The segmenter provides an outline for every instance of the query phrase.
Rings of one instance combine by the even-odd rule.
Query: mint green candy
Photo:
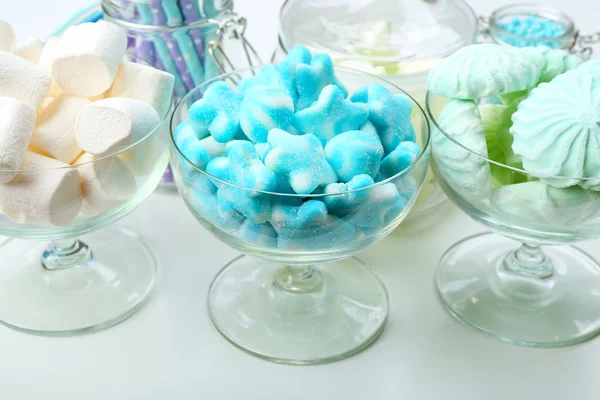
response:
[[[540,76],[540,68],[537,62],[528,58],[519,49],[495,44],[476,44],[465,47],[443,60],[428,74],[428,87],[430,91],[441,96],[460,99],[475,99],[502,95],[528,89],[532,87],[537,83]]]

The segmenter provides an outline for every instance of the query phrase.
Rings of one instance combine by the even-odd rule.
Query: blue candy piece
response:
[[[208,136],[200,141],[202,145],[206,148],[212,158],[221,157],[226,155],[225,151],[226,145],[225,143],[221,143],[214,140],[213,136]]]
[[[285,249],[302,251],[331,248],[346,243],[355,236],[355,227],[338,218],[328,214],[326,206],[318,200],[310,200],[297,207],[278,204],[273,207],[271,223],[278,234],[278,246]]]
[[[270,248],[277,248],[277,233],[269,223],[257,224],[247,219],[240,227],[238,231],[238,237],[252,244],[263,247]]]
[[[316,102],[311,106],[303,110],[299,111],[293,116],[292,125],[302,133],[307,134],[313,134],[319,138],[324,147],[329,140],[342,133],[353,130],[358,130],[368,119],[369,114],[368,109],[364,104],[357,104],[347,100],[339,87],[332,85],[327,85],[321,92]]]
[[[269,219],[271,214],[271,203],[269,197],[262,194],[253,192],[249,190],[230,186],[221,185],[217,194],[219,211],[221,215],[225,214],[234,219],[238,219],[242,216],[258,224],[266,223]]]
[[[334,183],[326,186],[324,192],[327,196],[322,198],[330,214],[340,217],[345,217],[350,214],[356,212],[359,206],[365,202],[368,198],[369,190],[359,190],[375,184],[373,178],[368,175],[357,175],[347,183]]]
[[[242,223],[244,218],[240,218],[238,213],[231,214],[219,210],[219,204],[217,200],[217,188],[207,176],[198,176],[195,182],[194,188],[189,197],[189,201],[194,213],[210,222],[211,224],[224,231],[237,231]]]
[[[232,183],[245,189],[217,182],[219,189],[218,193],[219,209],[223,213],[234,216],[236,211],[256,223],[263,223],[268,220],[271,210],[271,203],[267,195],[247,189],[254,189],[258,191],[274,191],[278,188],[276,175],[261,162],[252,143],[248,141],[230,141],[226,147],[227,157],[219,157],[212,160],[207,167],[208,173],[224,181]]]
[[[405,208],[407,203],[400,194],[396,186],[391,183],[378,185],[370,189],[366,189],[368,196],[366,200],[357,208],[356,213],[346,220],[357,226],[363,228],[376,228],[385,226],[389,219],[388,214],[395,213]]]
[[[268,136],[268,143],[269,149],[264,156],[265,165],[277,174],[286,176],[295,193],[302,194],[310,194],[317,188],[337,181],[337,177],[334,171],[327,161],[321,143],[317,137],[310,134],[297,136],[278,129],[272,129]]]
[[[381,140],[375,127],[368,119],[359,129],[360,130],[366,133],[375,138],[381,143]]]
[[[209,132],[214,138],[218,142],[224,143],[244,136],[240,126],[239,116],[242,97],[235,92],[227,83],[220,81],[212,84],[205,92],[203,98],[193,103],[189,110],[189,114],[192,119],[199,122],[208,128]]]
[[[179,162],[183,183],[187,186],[193,185],[196,176],[201,173],[195,167],[204,170],[211,159],[210,154],[200,139],[206,134],[206,130],[202,128],[202,124],[188,120],[180,123],[176,129],[174,135],[174,142],[186,159],[179,157]]]
[[[404,95],[400,94],[394,95],[386,88],[378,84],[372,84],[361,88],[354,93],[351,98],[352,102],[365,103],[368,105],[369,113],[369,119],[377,130],[386,154],[394,150],[401,141],[416,141],[414,129],[410,120],[410,116],[412,111],[412,105],[410,99]]]
[[[209,162],[206,167],[206,172],[211,175],[224,182],[231,182],[230,174],[231,168],[231,164],[229,158],[225,157],[216,157]],[[225,183],[214,181],[217,186],[222,187]]]
[[[246,136],[253,142],[263,143],[267,141],[267,137],[270,130],[276,128],[285,129],[289,127],[294,113],[294,105],[293,100],[290,96],[288,91],[277,87],[258,86],[247,91],[241,105],[240,114],[240,124]]]
[[[260,70],[256,75],[242,79],[238,84],[238,89],[241,95],[245,95],[250,90],[254,88],[263,86],[282,89],[289,92],[290,96],[295,97],[295,89],[290,81],[286,80],[276,65],[267,65]]]
[[[298,64],[295,73],[295,85],[298,96],[296,107],[296,112],[309,107],[318,99],[319,95],[324,88],[329,85],[336,85],[346,98],[349,93],[341,81],[339,81],[335,74],[333,63],[329,55],[325,54],[318,54],[312,58],[310,65],[304,64]]]
[[[262,163],[257,154],[254,145],[248,141],[232,141],[226,145],[226,151],[230,164],[230,181],[241,187],[263,191],[275,191],[277,186],[277,181],[275,173],[268,168]]]
[[[389,178],[397,174],[412,165],[422,150],[419,145],[413,142],[406,141],[400,143],[395,150],[389,153],[381,162],[381,167],[376,181],[381,181]]]
[[[360,131],[348,131],[337,136],[329,141],[325,147],[325,153],[327,160],[334,170],[340,181],[345,182],[352,180],[355,176],[365,174],[375,178],[380,169],[380,165],[383,154],[383,148],[380,142],[367,133]]]
[[[284,60],[279,65],[278,70],[282,77],[284,83],[290,90],[290,94],[296,103],[298,96],[295,83],[296,71],[299,64],[310,64],[312,57],[310,50],[303,46],[295,46],[290,51]]]

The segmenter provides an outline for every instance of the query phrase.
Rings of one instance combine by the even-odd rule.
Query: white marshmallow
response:
[[[103,21],[95,23],[84,23],[67,29],[59,41],[52,67],[52,75],[61,89],[75,95],[85,97],[97,95],[109,89],[117,72],[120,63],[125,53],[127,45],[127,37],[125,31],[113,24]]]
[[[119,156],[126,164],[131,171],[136,176],[145,176],[153,172],[161,157],[166,155],[167,144],[157,136],[153,136],[162,134],[158,132]]]
[[[81,157],[77,159],[76,165],[85,164],[78,167],[81,178],[81,185],[84,201],[83,210],[86,214],[93,215],[112,210],[128,200],[134,197],[137,191],[136,179],[124,162],[118,157],[110,157],[96,162],[97,157],[85,152]]]
[[[43,71],[40,67],[33,63],[8,52],[0,51],[0,96],[11,97],[22,101],[30,105],[35,109],[42,103],[48,91],[50,84],[50,79]]]
[[[48,39],[40,55],[39,64],[40,68],[49,76],[51,80],[51,84],[49,89],[47,95],[53,97],[57,97],[64,92],[58,85],[52,77],[52,64],[54,61],[56,53],[60,39],[58,36],[53,36]]]
[[[14,50],[14,54],[31,62],[37,64],[39,63],[42,52],[44,48],[44,45],[39,38],[33,37],[22,43],[17,44]]]
[[[12,27],[8,22],[0,20],[0,50],[8,52],[12,52],[15,47],[15,34]]]
[[[29,105],[13,98],[5,97],[0,97],[0,184],[11,181],[17,174],[16,170],[20,168],[23,156],[26,150],[32,135],[35,124],[36,118],[35,110]]]
[[[80,113],[90,103],[89,99],[77,97],[64,93],[52,101],[39,116],[38,122],[33,134],[30,145],[36,149],[38,149],[58,160],[67,164],[71,164],[82,152],[82,149],[78,146],[75,135],[75,127],[77,119]]]
[[[75,219],[81,209],[82,199],[80,184],[80,177],[78,171],[59,161],[31,152],[25,152],[21,167],[23,171],[18,173],[12,181],[0,186],[0,205],[7,216],[18,223],[41,223],[47,221],[56,226],[67,226]]]
[[[160,120],[158,115],[152,106],[140,100],[128,98],[108,98],[91,103],[82,110],[77,121],[75,131],[76,140],[81,148],[88,153],[101,156],[108,155],[123,149],[141,139],[158,127]]]
[[[108,97],[125,97],[139,99],[149,104],[154,107],[160,117],[164,118],[171,105],[172,99],[172,93],[174,85],[174,76],[166,72],[144,65],[125,61],[121,63],[118,71],[109,93]]]

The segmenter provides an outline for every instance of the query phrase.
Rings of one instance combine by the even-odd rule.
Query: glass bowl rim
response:
[[[556,175],[534,175],[523,169],[512,167],[488,158],[480,154],[465,146],[456,140],[440,126],[431,109],[430,105],[431,101],[430,100],[431,96],[434,96],[446,99],[453,100],[450,98],[435,94],[428,90],[426,96],[425,104],[428,116],[436,129],[438,129],[441,133],[458,146],[488,163],[517,172],[542,179],[571,180],[575,179],[582,182],[596,180],[600,177],[572,177]]]
[[[218,76],[201,84],[188,93],[176,106],[171,116],[169,127],[171,142],[173,147],[182,158],[196,170],[205,176],[222,184],[254,193],[258,193],[266,195],[296,198],[317,198],[355,193],[375,188],[394,181],[398,178],[410,172],[415,166],[421,162],[429,150],[431,143],[431,127],[425,111],[415,99],[403,90],[394,84],[382,78],[362,71],[340,66],[334,66],[334,69],[354,73],[376,79],[396,89],[401,93],[409,98],[413,107],[416,105],[419,111],[427,129],[427,140],[421,147],[420,153],[408,167],[383,181],[377,182],[365,187],[348,191],[332,193],[305,194],[272,192],[244,187],[221,179],[206,172],[188,159],[177,145],[174,138],[174,133],[177,127],[174,127],[175,117],[180,108],[194,95],[211,84],[218,81],[223,81],[233,76],[261,69],[271,64],[265,64],[236,70]]]
[[[58,170],[76,169],[79,167],[96,163],[118,156],[131,150],[156,133],[168,119],[173,108],[172,104],[171,104],[166,112],[163,116],[159,116],[159,123],[149,132],[141,138],[124,148],[118,150],[111,153],[87,162],[64,166],[29,170],[17,169],[0,169],[0,172],[9,173],[27,173],[44,172]],[[157,69],[153,64],[139,57],[134,53],[127,51],[126,54],[134,56],[136,60],[140,60],[143,61],[143,65],[151,66],[153,68]],[[171,93],[170,97],[171,103],[173,102],[173,94]],[[44,157],[49,157],[39,153],[33,152]],[[82,153],[77,158],[81,157]]]
[[[514,3],[495,9],[492,13],[489,19],[489,24],[490,30],[493,34],[494,40],[506,44],[506,41],[500,39],[498,35],[506,36],[509,38],[529,41],[542,44],[547,43],[558,43],[563,42],[567,39],[572,42],[575,32],[575,25],[572,19],[566,14],[553,7],[541,4],[531,3]],[[498,18],[512,15],[507,12],[514,9],[531,9],[530,13],[538,17],[543,17],[549,19],[553,19],[546,16],[550,15],[561,18],[566,24],[565,32],[561,35],[556,37],[544,38],[524,36],[512,33],[499,26]],[[501,14],[506,13],[506,15]]]

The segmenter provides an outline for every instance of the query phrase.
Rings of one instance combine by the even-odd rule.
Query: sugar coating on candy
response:
[[[540,46],[536,47],[526,47],[521,50],[526,57],[537,63],[540,68],[540,76],[537,83],[549,82],[557,76],[567,71],[575,68],[583,62],[581,58],[562,49],[553,49],[547,46]]]
[[[246,95],[244,94],[251,89],[262,86],[280,89],[288,92],[288,93],[294,100],[296,96],[295,88],[292,81],[289,80],[284,77],[277,66],[273,65],[267,65],[260,70],[256,75],[244,78],[238,83],[238,87],[240,94]]]
[[[316,200],[310,200],[297,207],[278,204],[273,207],[270,223],[278,234],[278,247],[293,250],[300,250],[326,248],[334,247],[350,240],[355,235],[355,229],[353,225],[328,214],[327,208],[323,202]]]
[[[36,109],[41,105],[48,92],[51,81],[44,71],[38,66],[22,58],[10,53],[4,51],[0,51],[0,96],[11,97],[28,104]]]
[[[271,210],[268,196],[251,190],[272,192],[276,190],[277,182],[275,173],[265,166],[260,160],[252,143],[248,141],[233,141],[228,143],[226,149],[228,162],[224,165],[230,170],[216,172],[223,175],[227,174],[228,181],[247,189],[242,189],[230,186],[221,185],[218,192],[219,203],[225,207],[234,209],[257,223],[263,223],[267,221]],[[209,173],[214,172],[215,164],[212,164]]]
[[[384,158],[381,162],[379,173],[376,180],[381,181],[392,177],[411,166],[415,161],[421,151],[421,147],[416,143],[409,141],[405,141],[400,143],[397,147]]]
[[[595,190],[600,190],[600,151],[600,76],[594,75],[585,69],[576,68],[557,77],[549,83],[543,84],[532,90],[527,99],[521,102],[512,117],[513,124],[510,131],[515,138],[512,147],[516,155],[522,156],[524,169],[531,174],[541,178],[542,182],[557,187],[566,187],[576,185]],[[552,179],[556,176],[566,177],[571,179]]]
[[[120,65],[114,80],[108,94],[108,97],[126,97],[141,100],[151,105],[157,112],[160,118],[166,117],[167,112],[171,106],[174,83],[174,77],[170,74],[148,66],[137,63],[123,61]]]
[[[231,141],[243,134],[240,125],[240,109],[242,98],[225,82],[220,81],[212,84],[205,92],[203,98],[197,101],[190,107],[189,114],[192,119],[201,123],[208,127],[209,131],[216,141],[223,143]]]
[[[118,157],[110,157],[98,161],[96,156],[85,153],[76,160],[75,164],[79,165],[78,170],[81,177],[81,188],[84,200],[83,211],[89,215],[95,215],[115,208],[135,196],[137,189],[136,179],[123,160]]]
[[[8,182],[14,178],[17,174],[16,170],[20,168],[23,157],[31,138],[36,121],[36,114],[34,109],[29,105],[16,99],[5,97],[0,97],[0,184]]]
[[[529,89],[537,83],[540,76],[540,68],[538,64],[525,56],[519,49],[489,43],[487,44],[477,44],[464,47],[452,55],[442,60],[428,75],[428,89],[433,93],[450,98],[467,99],[475,99],[499,95]]]
[[[277,128],[286,130],[291,123],[294,112],[294,105],[293,100],[287,90],[277,87],[257,86],[247,91],[241,104],[240,113],[240,124],[245,134],[251,141],[259,143],[266,143],[269,130]]]
[[[95,23],[85,23],[70,27],[64,32],[58,44],[52,65],[52,75],[59,87],[72,94],[79,96],[93,96],[104,92],[111,86],[127,47],[127,39],[126,32],[116,25],[101,20]]]
[[[338,135],[329,141],[325,147],[325,155],[327,160],[334,170],[339,180],[343,182],[347,182],[353,179],[357,175],[361,175],[365,174],[375,178],[380,168],[380,163],[383,156],[383,148],[380,142],[367,133],[360,131],[349,131]]]
[[[372,84],[359,89],[350,97],[353,102],[367,104],[369,112],[368,116],[369,120],[377,130],[386,154],[394,150],[401,141],[416,141],[414,129],[410,120],[410,116],[412,111],[412,105],[409,98],[401,94],[395,95],[386,88],[378,84]]]
[[[294,191],[299,194],[310,194],[317,188],[337,181],[337,177],[334,171],[327,161],[321,143],[317,137],[311,134],[297,136],[281,130],[275,129],[268,134],[268,144],[270,149],[264,158],[265,165],[277,174],[285,175]]]
[[[317,101],[309,107],[295,113],[292,119],[292,125],[302,133],[306,134],[310,133],[318,137],[324,146],[330,140],[341,133],[358,129],[367,121],[369,114],[367,107],[363,104],[356,104],[346,99],[346,95],[342,92],[338,86],[332,85],[324,87],[318,97]]]
[[[492,186],[489,165],[487,161],[472,153],[473,152],[487,159],[488,155],[482,120],[476,103],[471,100],[452,99],[444,107],[438,118],[438,124],[451,137],[465,148],[458,145],[436,128],[432,132],[432,151],[440,174],[450,187],[464,197],[477,200],[489,198]]]
[[[231,162],[228,157],[216,157],[209,161],[206,167],[206,172],[224,182],[230,182]],[[214,181],[217,186],[221,186],[222,183]]]
[[[368,175],[357,175],[346,183],[333,183],[326,186],[323,193],[329,196],[323,197],[323,201],[327,207],[329,213],[340,217],[344,217],[353,212],[368,199],[369,190],[359,190],[370,186],[375,183],[372,177]]]
[[[226,144],[215,141],[214,137],[209,136],[201,140],[202,145],[206,148],[212,158],[223,156],[227,153],[225,153]]]
[[[28,151],[23,156],[21,168],[23,172],[19,172],[13,180],[0,186],[0,205],[4,213],[15,222],[22,223],[39,223],[48,222],[53,225],[62,227],[67,226],[75,219],[81,209],[82,199],[80,184],[80,176],[78,170],[56,160]]]
[[[535,15],[531,15],[526,17],[517,16],[507,21],[499,21],[498,26],[503,30],[514,35],[523,37],[519,38],[511,36],[499,34],[499,37],[505,42],[515,47],[538,46],[541,44],[555,48],[561,46],[561,42],[549,40],[545,41],[539,39],[550,39],[562,36],[566,31],[565,26],[549,18],[540,17]]]
[[[11,25],[7,21],[0,20],[0,51],[11,52],[15,49],[16,39],[14,31]]]
[[[89,100],[64,93],[52,101],[40,115],[30,143],[35,149],[40,150],[56,159],[70,165],[83,152],[76,139],[75,130],[77,119],[83,109],[90,104]]]
[[[114,97],[93,102],[82,109],[78,116],[75,128],[75,135],[78,145],[85,151],[94,155],[107,155],[121,150],[137,142],[149,134],[159,126],[160,119],[155,109],[150,105],[140,100],[131,98],[120,98]]]
[[[212,224],[223,231],[236,232],[243,222],[243,217],[241,220],[238,215],[233,215],[219,210],[219,204],[217,198],[217,188],[209,178],[205,176],[199,175],[195,181],[191,194],[189,196],[189,200],[193,208],[201,217],[206,219]]]
[[[353,214],[346,220],[361,228],[376,228],[384,226],[389,218],[388,214],[393,213],[397,215],[398,211],[406,206],[406,202],[401,196],[396,186],[392,183],[380,184],[366,190],[367,194],[367,199],[360,205],[359,205]]]
[[[241,239],[258,246],[272,248],[277,247],[277,233],[273,227],[269,223],[257,224],[250,220],[245,220],[240,227],[238,231],[238,235]]]
[[[183,155],[195,166],[200,169],[204,170],[211,159],[211,155],[207,149],[202,143],[200,139],[204,138],[207,131],[205,130],[203,125],[191,120],[183,121],[178,125],[174,134],[174,142]]]
[[[290,93],[295,102],[299,96],[296,88],[296,75],[297,67],[302,64],[309,65],[312,59],[312,54],[305,46],[294,46],[289,52],[284,60],[280,62],[278,69],[285,85],[290,88]]]
[[[566,188],[558,188],[536,181],[497,187],[493,190],[491,204],[494,209],[513,217],[521,221],[528,221],[539,224],[547,224],[567,226],[573,226],[581,224],[594,218],[597,214],[598,206],[600,202],[600,195],[596,192],[584,189],[578,186]]]
[[[311,58],[310,64],[297,64],[295,74],[295,85],[298,96],[298,100],[296,106],[296,110],[299,111],[309,107],[318,99],[319,95],[324,88],[329,85],[334,85],[338,87],[342,93],[344,97],[347,97],[348,91],[341,81],[336,77],[332,60],[328,54],[318,54]]]
[[[31,62],[36,64],[39,62],[40,58],[44,45],[39,38],[33,37],[25,41],[16,45],[14,50],[14,54]]]

